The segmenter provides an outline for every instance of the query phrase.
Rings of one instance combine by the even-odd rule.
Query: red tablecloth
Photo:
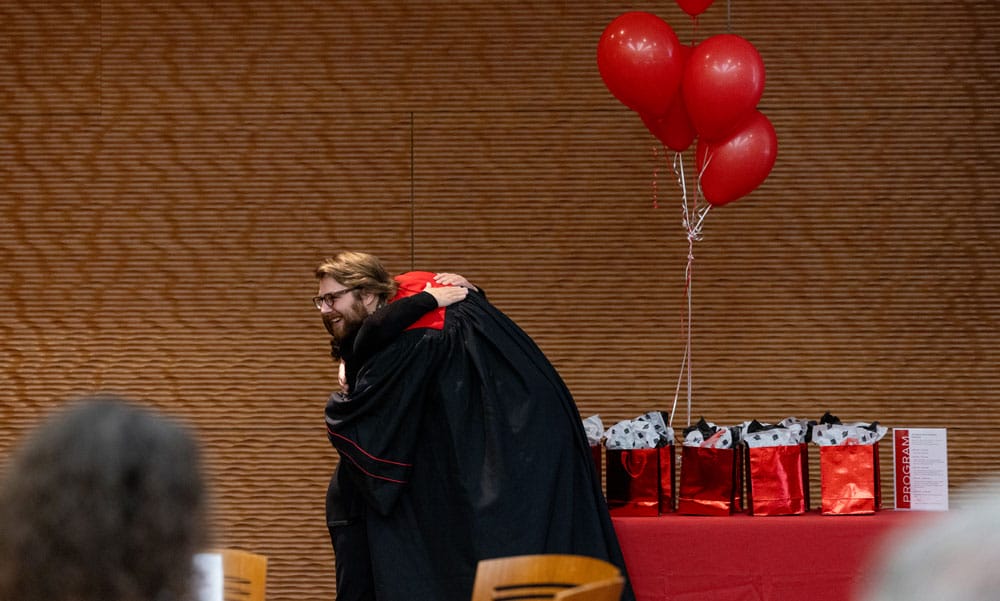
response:
[[[708,517],[671,514],[655,517],[617,517],[613,519],[637,601],[849,601],[888,532],[902,525],[913,524],[930,514],[884,511],[873,515],[851,516],[823,516],[815,512],[796,516],[751,516],[743,514],[726,517]]]

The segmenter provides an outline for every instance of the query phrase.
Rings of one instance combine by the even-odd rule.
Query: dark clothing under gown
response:
[[[362,366],[348,401],[327,403],[328,434],[368,506],[365,516],[378,601],[469,601],[477,562],[485,558],[535,553],[569,553],[598,557],[618,565],[627,578],[622,556],[595,471],[578,410],[561,378],[529,336],[479,294],[471,291],[466,299],[447,308],[442,329],[422,328],[408,330]],[[630,586],[622,599],[634,600]]]

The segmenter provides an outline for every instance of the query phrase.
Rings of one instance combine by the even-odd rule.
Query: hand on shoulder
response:
[[[438,307],[446,307],[464,299],[469,292],[468,288],[454,285],[449,285],[438,287],[433,287],[431,283],[427,283],[424,291],[430,294],[436,299]]]
[[[478,290],[477,287],[472,284],[462,275],[451,273],[437,273],[434,277],[435,282],[447,286],[458,286],[474,290]]]

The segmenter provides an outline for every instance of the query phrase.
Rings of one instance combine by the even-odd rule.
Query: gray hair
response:
[[[954,498],[955,508],[943,513],[913,517],[925,521],[899,535],[891,536],[878,559],[873,577],[859,599],[863,601],[984,601],[1000,598],[1000,488],[1000,480],[992,479],[972,484]]]

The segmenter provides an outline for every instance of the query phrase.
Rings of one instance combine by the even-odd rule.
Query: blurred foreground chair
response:
[[[553,598],[554,601],[620,601],[624,585],[624,578],[618,576],[613,578],[585,584],[559,592]]]
[[[471,601],[512,601],[518,599],[553,599],[561,601],[618,601],[624,584],[624,580],[618,567],[608,562],[591,557],[560,554],[543,554],[506,557],[482,560],[478,563]]]
[[[265,601],[267,565],[267,556],[232,548],[222,548],[208,551],[207,555],[217,555],[221,557],[222,576],[221,581],[221,600],[226,601]],[[214,593],[209,590],[202,594],[203,601],[218,599],[219,591],[216,587]]]

